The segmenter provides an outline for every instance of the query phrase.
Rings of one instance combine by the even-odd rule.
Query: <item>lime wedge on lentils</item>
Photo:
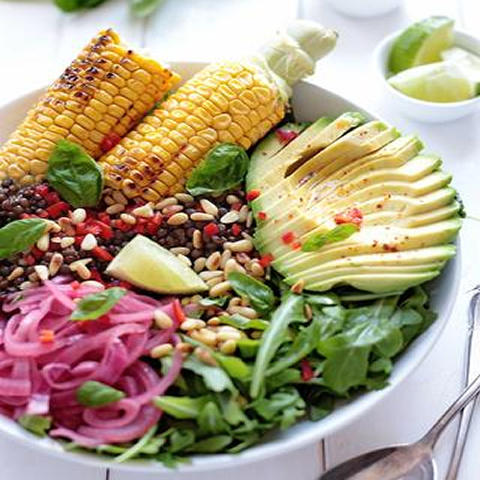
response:
[[[447,49],[453,46],[454,38],[453,30],[454,22],[452,19],[444,16],[433,16],[416,23],[407,28],[395,41],[393,45],[389,56],[388,65],[390,72],[394,74],[410,68],[440,61],[442,52]]]

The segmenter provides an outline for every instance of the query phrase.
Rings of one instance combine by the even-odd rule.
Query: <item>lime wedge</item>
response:
[[[153,241],[141,235],[137,235],[116,256],[106,269],[106,273],[117,279],[124,280],[138,287],[149,291],[172,294],[189,294],[208,290],[208,286],[203,281],[189,266],[169,251]]]
[[[480,94],[480,56],[474,54],[466,50],[459,47],[454,47],[443,52],[442,53],[442,59],[453,62],[464,70],[465,74],[469,77],[470,81],[474,82],[476,87],[476,93]]]
[[[475,83],[470,80],[463,69],[453,62],[438,62],[432,64],[424,65],[406,70],[390,78],[388,82],[395,88],[408,96],[422,100],[434,102],[452,102],[466,100],[472,98],[476,95]]]
[[[441,52],[453,46],[454,37],[453,32],[454,21],[448,17],[440,16],[433,16],[414,24],[407,28],[397,39],[394,43],[389,56],[388,64],[390,72],[395,74],[407,69],[421,65],[437,62],[441,60]]]

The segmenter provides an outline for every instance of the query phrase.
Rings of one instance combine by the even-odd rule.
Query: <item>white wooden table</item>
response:
[[[163,59],[188,60],[211,60],[236,57],[250,51],[278,28],[297,16],[318,20],[340,31],[340,40],[335,53],[323,61],[314,80],[378,113],[405,132],[418,132],[428,148],[443,157],[446,168],[454,173],[455,185],[461,193],[470,216],[480,218],[480,112],[458,122],[434,126],[412,122],[386,106],[373,71],[371,53],[380,38],[416,19],[433,14],[446,14],[455,18],[459,27],[480,34],[480,3],[476,0],[406,0],[403,10],[376,19],[356,20],[336,14],[321,0],[167,0],[162,8],[148,20],[132,20],[124,0],[112,0],[96,10],[76,15],[63,15],[47,0],[0,0],[0,104],[53,79],[84,44],[98,29],[113,26],[132,43],[145,47]],[[418,438],[459,392],[462,382],[462,368],[466,329],[466,310],[470,289],[480,282],[479,254],[480,222],[468,218],[462,235],[463,271],[459,297],[452,317],[442,337],[429,357],[415,373],[381,405],[347,428],[316,445],[282,458],[227,472],[181,476],[179,480],[231,479],[261,478],[265,480],[312,480],[327,466],[331,466],[350,456],[380,445],[409,441]],[[146,480],[154,475],[135,475],[85,467],[45,456],[0,438],[0,480],[85,480]],[[480,476],[480,411],[471,435],[459,480],[478,480]],[[443,469],[447,461],[452,440],[451,430],[440,446],[437,457]]]

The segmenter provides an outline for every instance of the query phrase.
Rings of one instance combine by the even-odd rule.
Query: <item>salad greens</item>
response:
[[[54,0],[54,2],[58,8],[67,13],[75,12],[87,9],[93,9],[106,2],[106,0]],[[141,18],[146,17],[153,13],[165,0],[129,0],[131,10],[134,15]]]
[[[127,290],[119,287],[112,287],[105,290],[87,296],[81,299],[77,304],[76,308],[71,315],[70,319],[76,321],[96,320],[109,312],[127,292]]]
[[[52,421],[51,417],[45,416],[25,414],[19,418],[18,422],[27,430],[33,433],[38,436],[42,437],[46,436],[48,431],[52,425]]]
[[[0,260],[11,257],[11,256],[24,251],[33,246],[42,236],[46,231],[47,227],[47,223],[45,220],[37,218],[30,218],[28,219],[17,220],[9,223],[0,229]]]
[[[79,403],[85,406],[93,408],[101,407],[120,400],[125,397],[125,393],[101,382],[93,381],[87,381],[78,388],[76,392],[76,398]]]
[[[324,245],[337,242],[342,241],[348,238],[358,231],[359,229],[357,225],[352,223],[344,223],[346,224],[341,224],[335,227],[326,233],[315,234],[309,237],[302,246],[302,251],[307,252],[312,252],[321,249]]]
[[[276,302],[275,294],[269,286],[262,282],[250,276],[240,272],[231,272],[228,276],[228,280],[232,286],[233,289],[239,296],[248,298],[252,306],[258,313],[262,314],[270,312]]]

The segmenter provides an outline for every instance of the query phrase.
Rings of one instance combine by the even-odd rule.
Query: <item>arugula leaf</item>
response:
[[[68,13],[72,12],[86,8],[94,8],[101,4],[107,0],[54,0],[54,3],[63,11]]]
[[[202,410],[197,420],[199,427],[199,435],[202,437],[206,437],[218,435],[225,433],[229,433],[230,429],[228,424],[224,420],[221,412],[217,405],[213,402],[208,402]]]
[[[268,314],[273,308],[275,304],[275,296],[271,288],[262,282],[246,274],[239,272],[232,272],[228,274],[228,279],[233,289],[238,295],[248,298],[253,308],[261,314]]]
[[[82,405],[92,408],[101,407],[118,401],[126,397],[124,392],[105,384],[101,382],[93,381],[87,381],[80,386],[76,391],[75,395],[78,402]]]
[[[222,143],[211,149],[205,158],[198,167],[194,169],[187,181],[186,187],[188,192],[194,196],[215,193],[221,193],[230,190],[237,185],[242,182],[247,172],[249,163],[249,158],[245,150],[241,147],[237,145],[226,143]]]
[[[286,387],[272,394],[271,396],[257,400],[251,405],[257,413],[263,418],[267,420],[272,420],[280,414],[290,407],[295,407],[299,415],[302,415],[305,407],[305,402],[301,397],[297,389],[293,387]]]
[[[291,368],[286,368],[286,369],[277,373],[270,375],[266,380],[266,386],[267,392],[271,392],[276,390],[285,385],[302,382],[301,372],[299,370]]]
[[[226,390],[234,391],[235,388],[230,378],[222,368],[205,364],[194,357],[191,356],[184,361],[183,366],[184,369],[190,370],[201,377],[209,389],[215,392],[220,392]]]
[[[36,435],[41,437],[45,437],[50,429],[52,425],[52,418],[48,416],[31,415],[25,414],[18,419],[19,423],[27,430]]]
[[[241,358],[252,358],[256,356],[262,340],[246,338],[242,339],[238,340],[237,345],[240,351]]]
[[[214,436],[197,442],[193,445],[186,450],[194,453],[215,453],[223,451],[224,449],[232,443],[233,439],[230,435],[220,435]]]
[[[289,325],[295,318],[304,317],[304,299],[300,296],[289,294],[283,301],[273,314],[269,326],[263,335],[254,366],[250,390],[250,394],[252,398],[257,398],[260,394],[265,379],[265,375],[270,363],[278,349],[286,339]]]
[[[258,319],[249,319],[238,314],[235,314],[231,316],[223,316],[219,317],[220,323],[233,326],[241,330],[264,330],[269,326],[269,322],[264,320]]]
[[[169,451],[172,453],[177,453],[181,451],[194,444],[196,438],[195,434],[192,430],[186,429],[175,429],[172,433],[169,439],[170,443]]]
[[[86,296],[79,301],[75,309],[70,316],[70,320],[77,321],[95,320],[101,317],[110,311],[128,291],[125,289],[118,287],[114,287]]]
[[[9,223],[0,229],[0,260],[8,258],[18,253],[25,251],[34,245],[42,236],[45,232],[47,227],[47,223],[44,219],[31,218],[27,219],[17,220]]]
[[[244,424],[250,423],[250,421],[244,412],[237,399],[230,395],[226,395],[224,394],[217,397],[221,408],[223,417],[227,423],[233,426],[236,426],[243,423]]]
[[[358,226],[352,223],[346,223],[337,226],[325,233],[320,233],[310,236],[303,244],[301,248],[303,252],[313,252],[318,250],[327,244],[335,243],[347,239],[359,230]]]
[[[114,461],[117,463],[122,463],[136,457],[141,453],[143,448],[151,441],[157,429],[156,425],[151,428],[136,442],[133,445],[120,455],[116,457]],[[164,438],[162,443],[166,443],[165,442]]]
[[[216,306],[220,307],[224,307],[230,298],[228,296],[224,296],[222,297],[215,297],[217,298],[209,297],[204,297],[200,300],[199,304],[204,307]]]
[[[244,380],[251,376],[251,367],[244,362],[241,358],[233,356],[229,356],[216,352],[212,352],[215,358],[230,377],[237,379]]]
[[[195,419],[199,416],[201,411],[209,401],[209,397],[205,396],[192,398],[186,396],[178,397],[166,395],[162,395],[154,398],[153,403],[156,407],[175,418],[180,419]]]
[[[59,193],[62,198],[75,208],[84,207],[95,207],[99,202],[102,194],[103,186],[103,174],[99,165],[78,145],[67,140],[60,140],[58,143],[49,160],[46,178],[50,185]]]

